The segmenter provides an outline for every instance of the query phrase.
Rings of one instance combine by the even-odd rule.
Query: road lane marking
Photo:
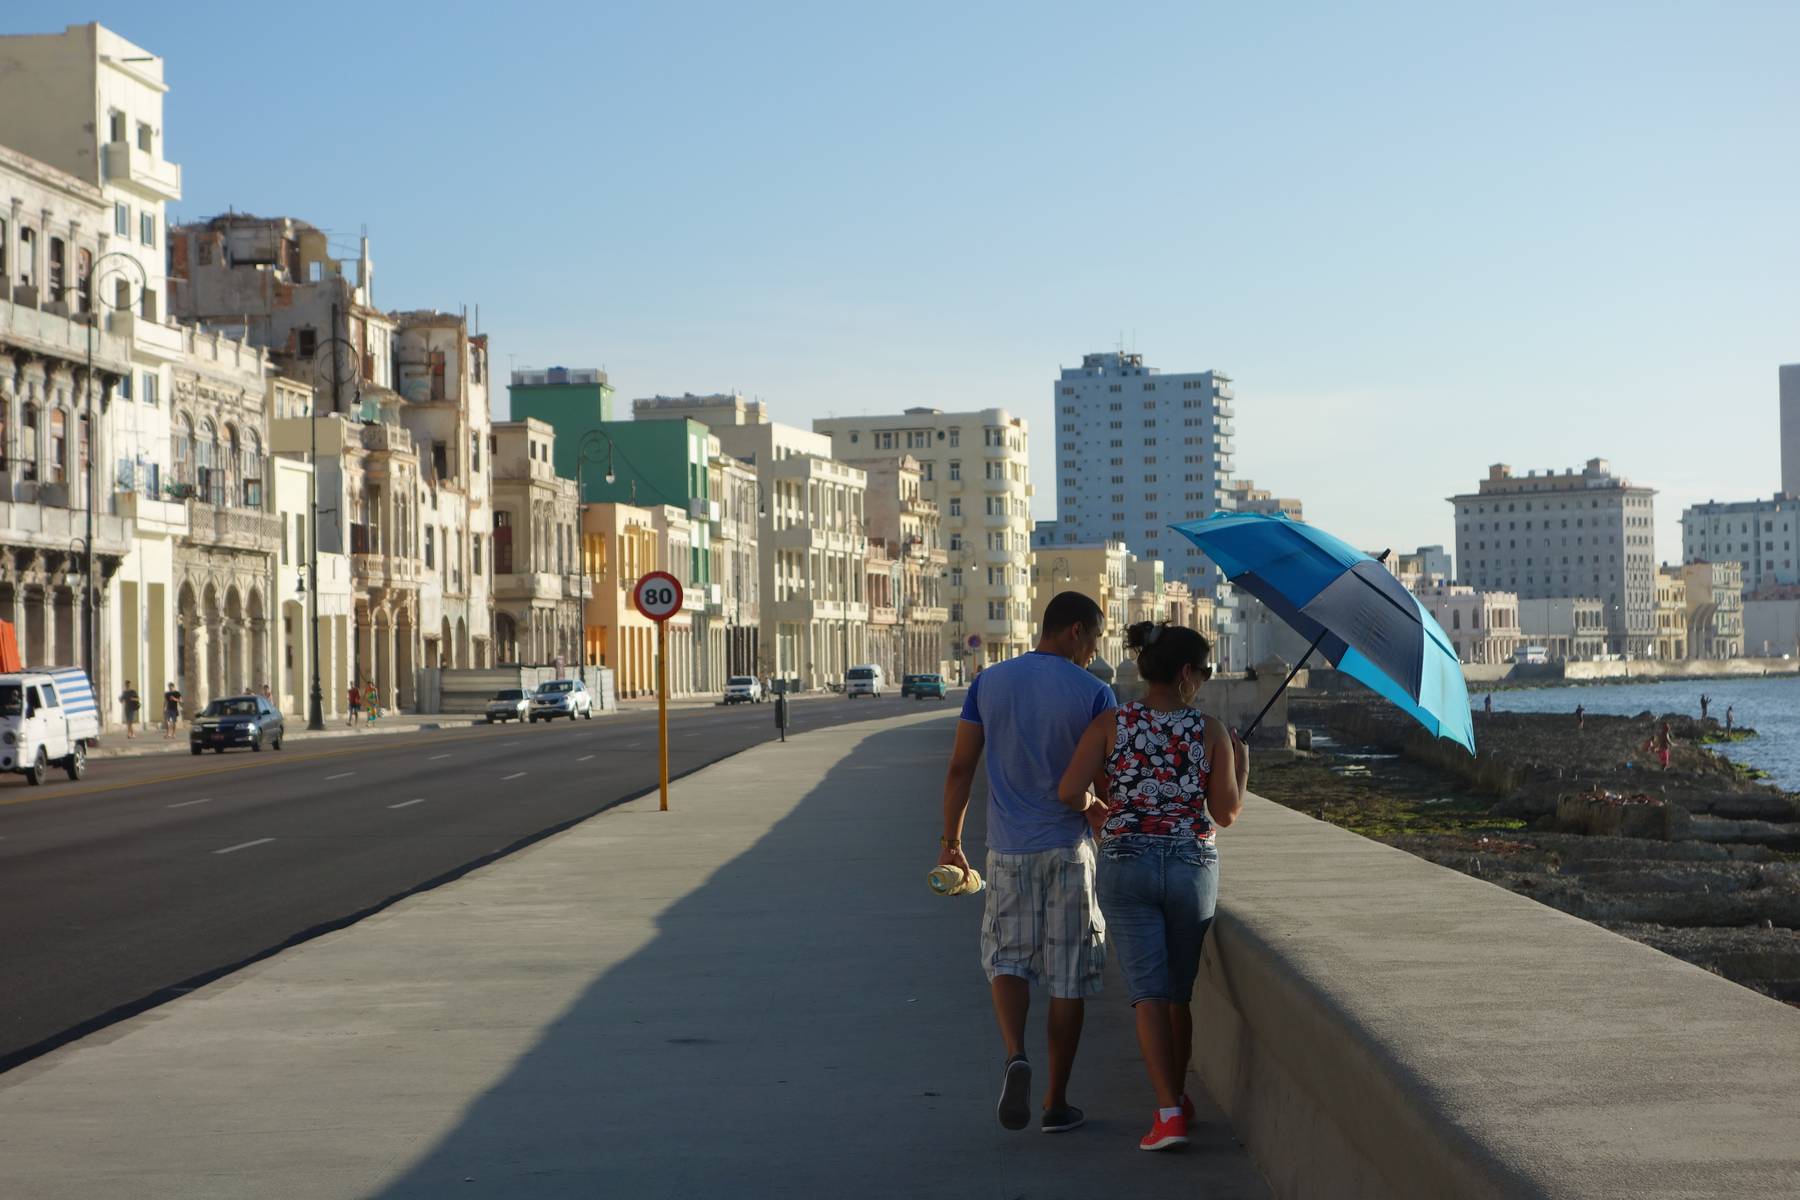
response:
[[[325,777],[325,781],[332,781],[349,777],[357,772],[351,771],[341,773],[329,775]]]
[[[424,802],[424,798],[415,798],[410,800],[393,804],[386,806],[390,809],[398,809]]]
[[[203,798],[167,805],[166,808],[173,809],[212,802],[212,798]]]
[[[579,757],[576,761],[579,762],[585,762],[595,757],[594,753]]]
[[[277,839],[270,837],[265,837],[218,850],[212,851],[216,855],[222,855],[272,842]]]
[[[522,777],[527,774],[527,772],[521,771],[503,777],[501,781],[504,782],[513,780]]]
[[[448,753],[429,756],[430,760],[438,760],[450,757],[452,756]]]
[[[502,748],[514,746],[518,744],[516,741],[507,741],[509,742],[500,743],[498,747]]]

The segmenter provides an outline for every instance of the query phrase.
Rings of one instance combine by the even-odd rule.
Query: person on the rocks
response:
[[[1575,713],[1578,730],[1584,730],[1585,726],[1585,710],[1584,706],[1578,703]]]
[[[1659,760],[1662,770],[1667,771],[1670,766],[1670,760],[1674,740],[1670,724],[1664,721],[1659,729],[1646,744],[1646,749],[1654,752]]]
[[[1708,711],[1710,703],[1710,697],[1703,693],[1700,696],[1701,719],[1704,723],[1708,718]]]
[[[1732,732],[1734,727],[1734,711],[1733,707],[1728,705],[1726,712],[1726,718],[1725,725],[1727,733]]]

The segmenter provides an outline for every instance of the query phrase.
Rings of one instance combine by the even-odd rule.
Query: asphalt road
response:
[[[81,784],[58,773],[44,787],[30,788],[19,775],[0,776],[0,1071],[190,989],[246,963],[364,916],[413,891],[437,884],[657,786],[655,711],[536,725],[511,725],[293,744],[278,752],[95,760]],[[772,704],[670,711],[670,772],[684,774],[774,737]],[[915,710],[922,703],[890,696],[881,700],[806,699],[793,703],[790,733]]]

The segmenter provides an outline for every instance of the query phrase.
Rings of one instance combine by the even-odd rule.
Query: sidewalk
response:
[[[936,709],[769,743],[675,784],[668,814],[651,797],[611,811],[516,855],[0,1076],[0,1171],[9,1197],[816,1197],[1264,1197],[1266,1186],[1204,1095],[1194,1145],[1184,1154],[1148,1155],[1134,1149],[1152,1104],[1116,978],[1090,1009],[1072,1097],[1089,1111],[1088,1127],[1064,1136],[1003,1132],[992,1116],[1001,1055],[976,954],[980,901],[936,898],[927,888],[952,716]],[[1033,1060],[1044,1064],[1041,1002],[1033,1015]]]

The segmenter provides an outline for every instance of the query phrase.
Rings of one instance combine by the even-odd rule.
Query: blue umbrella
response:
[[[1289,682],[1314,651],[1322,653],[1336,668],[1379,693],[1437,736],[1456,741],[1474,754],[1474,738],[1467,692],[1458,657],[1439,625],[1380,562],[1318,528],[1277,515],[1219,512],[1210,517],[1171,526],[1205,552],[1233,583],[1268,607],[1313,644],[1288,676]]]

